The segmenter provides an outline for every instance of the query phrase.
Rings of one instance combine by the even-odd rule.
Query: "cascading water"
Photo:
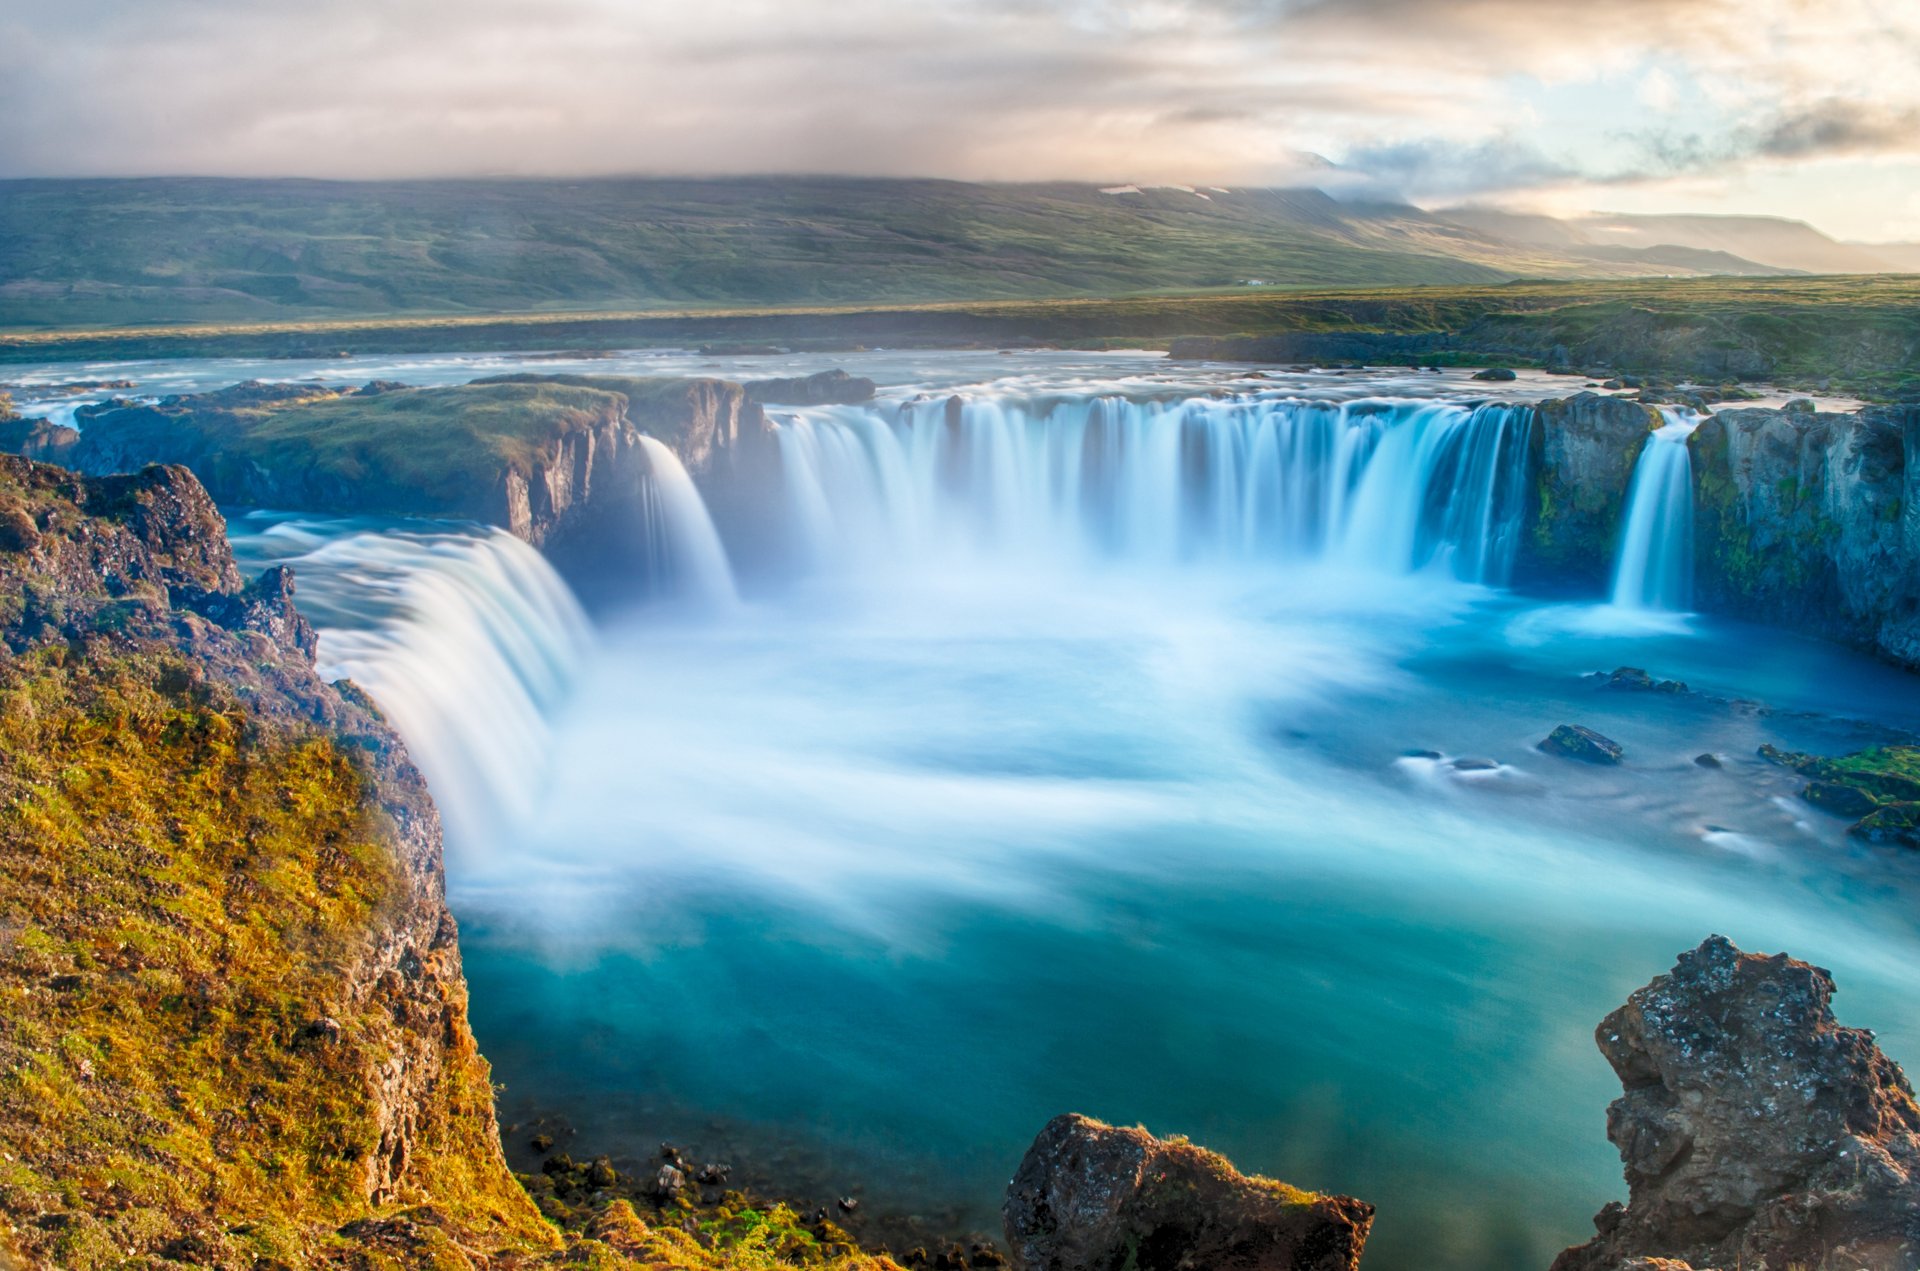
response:
[[[737,603],[738,596],[727,556],[712,519],[693,480],[670,448],[653,438],[642,436],[639,441],[650,469],[642,494],[643,518],[649,584],[658,594],[706,608],[723,608]]]
[[[1116,557],[1136,561],[1334,559],[1403,572],[1441,562],[1463,580],[1501,585],[1510,575],[1524,501],[1528,408],[1429,402],[1363,401],[1333,404],[1253,396],[1145,402],[1108,396],[1073,399],[914,400],[894,408],[828,408],[795,415],[778,424],[794,540],[812,569],[851,561],[915,561],[931,552],[964,549],[1025,556]]]
[[[250,535],[243,524],[234,528],[236,554],[249,569],[274,562],[293,565],[302,609],[320,630],[319,671],[325,679],[350,678],[375,700],[404,738],[441,811],[449,845],[456,851],[477,852],[526,824],[540,796],[552,746],[547,719],[568,691],[591,638],[587,621],[569,589],[538,552],[504,531],[425,531],[404,526],[342,533],[337,524],[290,521]]]
[[[1690,605],[1693,565],[1691,466],[1687,440],[1702,420],[1698,414],[1678,408],[1662,407],[1664,425],[1651,433],[1639,456],[1629,490],[1610,595],[1611,604],[1621,608],[1683,613]]]

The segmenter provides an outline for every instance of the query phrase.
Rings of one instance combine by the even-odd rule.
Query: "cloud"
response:
[[[1870,0],[1122,0],[499,0],[11,0],[0,17],[0,175],[195,173],[382,177],[511,174],[799,172],[1237,185],[1323,179],[1432,198],[1718,174],[1815,159],[1911,155],[1920,119],[1920,7]],[[1302,154],[1336,155],[1342,171],[1318,176]]]
[[[1581,175],[1574,167],[1551,158],[1534,147],[1506,136],[1469,144],[1432,139],[1360,147],[1346,154],[1343,166],[1363,174],[1380,187],[1414,197],[1450,197],[1562,184]]]

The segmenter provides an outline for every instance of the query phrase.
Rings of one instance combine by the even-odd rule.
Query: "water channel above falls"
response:
[[[1486,389],[1449,376],[1273,378],[1119,357],[901,354],[834,359],[883,380],[884,407],[778,411],[785,471],[777,551],[737,563],[739,601],[712,604],[711,553],[663,552],[700,580],[689,600],[609,614],[590,633],[539,558],[503,537],[456,527],[235,517],[248,567],[292,559],[330,661],[388,702],[450,815],[449,890],[462,925],[475,1028],[505,1090],[503,1122],[557,1112],[578,1129],[574,1150],[645,1156],[669,1138],[817,1202],[855,1193],[865,1214],[916,1215],[935,1231],[996,1230],[1000,1190],[1036,1129],[1064,1109],[1194,1137],[1250,1168],[1378,1204],[1372,1269],[1543,1267],[1622,1186],[1604,1115],[1618,1088],[1590,1036],[1599,1017],[1709,932],[1818,961],[1836,972],[1844,1021],[1874,1028],[1895,1058],[1920,1063],[1914,864],[1845,839],[1844,827],[1797,802],[1792,775],[1751,758],[1759,743],[1848,750],[1920,718],[1920,682],[1813,641],[1651,607],[1530,600],[1507,592],[1520,413],[1477,408]],[[1560,722],[1587,723],[1627,747],[1618,770],[1568,765],[1532,748]],[[498,357],[323,371],[426,381],[498,372]],[[1604,690],[1585,677],[1626,664],[1691,683],[1692,697]],[[1167,418],[1205,419],[1203,446],[1167,442]],[[956,441],[940,400],[957,390],[971,403]],[[670,533],[688,490],[653,504]]]

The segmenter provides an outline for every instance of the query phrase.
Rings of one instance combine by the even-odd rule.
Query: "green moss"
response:
[[[367,1075],[383,1061],[392,1025],[378,1004],[344,1000],[342,969],[357,957],[394,887],[391,828],[374,808],[360,763],[313,729],[262,727],[231,695],[199,686],[179,660],[163,655],[77,656],[58,646],[0,665],[0,913],[0,1137],[10,1158],[0,1178],[0,1211],[43,1217],[22,1236],[30,1251],[74,1271],[113,1266],[161,1241],[186,1241],[203,1265],[247,1265],[260,1256],[298,1264],[334,1242],[333,1228],[365,1212],[365,1169],[378,1137]],[[444,1100],[420,1138],[445,1158],[420,1162],[424,1179],[468,1209],[470,1229],[538,1245],[540,1236],[487,1154],[485,1067],[451,1065]],[[337,1038],[309,1037],[310,1024],[336,1020]]]

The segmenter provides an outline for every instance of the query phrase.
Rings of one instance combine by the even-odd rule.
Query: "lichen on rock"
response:
[[[1607,1132],[1622,1156],[1630,1200],[1601,1209],[1594,1240],[1559,1255],[1553,1271],[1618,1271],[1675,1264],[1701,1271],[1786,1271],[1790,1268],[1850,1268],[1854,1271],[1912,1271],[1920,1262],[1920,1108],[1901,1069],[1879,1050],[1869,1032],[1838,1026],[1829,1003],[1835,987],[1828,972],[1788,957],[1746,954],[1718,935],[1681,957],[1674,969],[1631,995],[1596,1031],[1599,1046],[1625,1091],[1608,1110]]]
[[[1223,1157],[1180,1139],[1158,1139],[1142,1129],[1116,1128],[1083,1116],[1065,1114],[1048,1123],[1030,1147],[1009,1186],[1003,1212],[1006,1236],[1016,1263],[1030,1271],[1180,1271],[1353,1271],[1358,1265],[1374,1213],[1372,1206],[1349,1197],[1315,1195],[1273,1180],[1241,1175]]]

